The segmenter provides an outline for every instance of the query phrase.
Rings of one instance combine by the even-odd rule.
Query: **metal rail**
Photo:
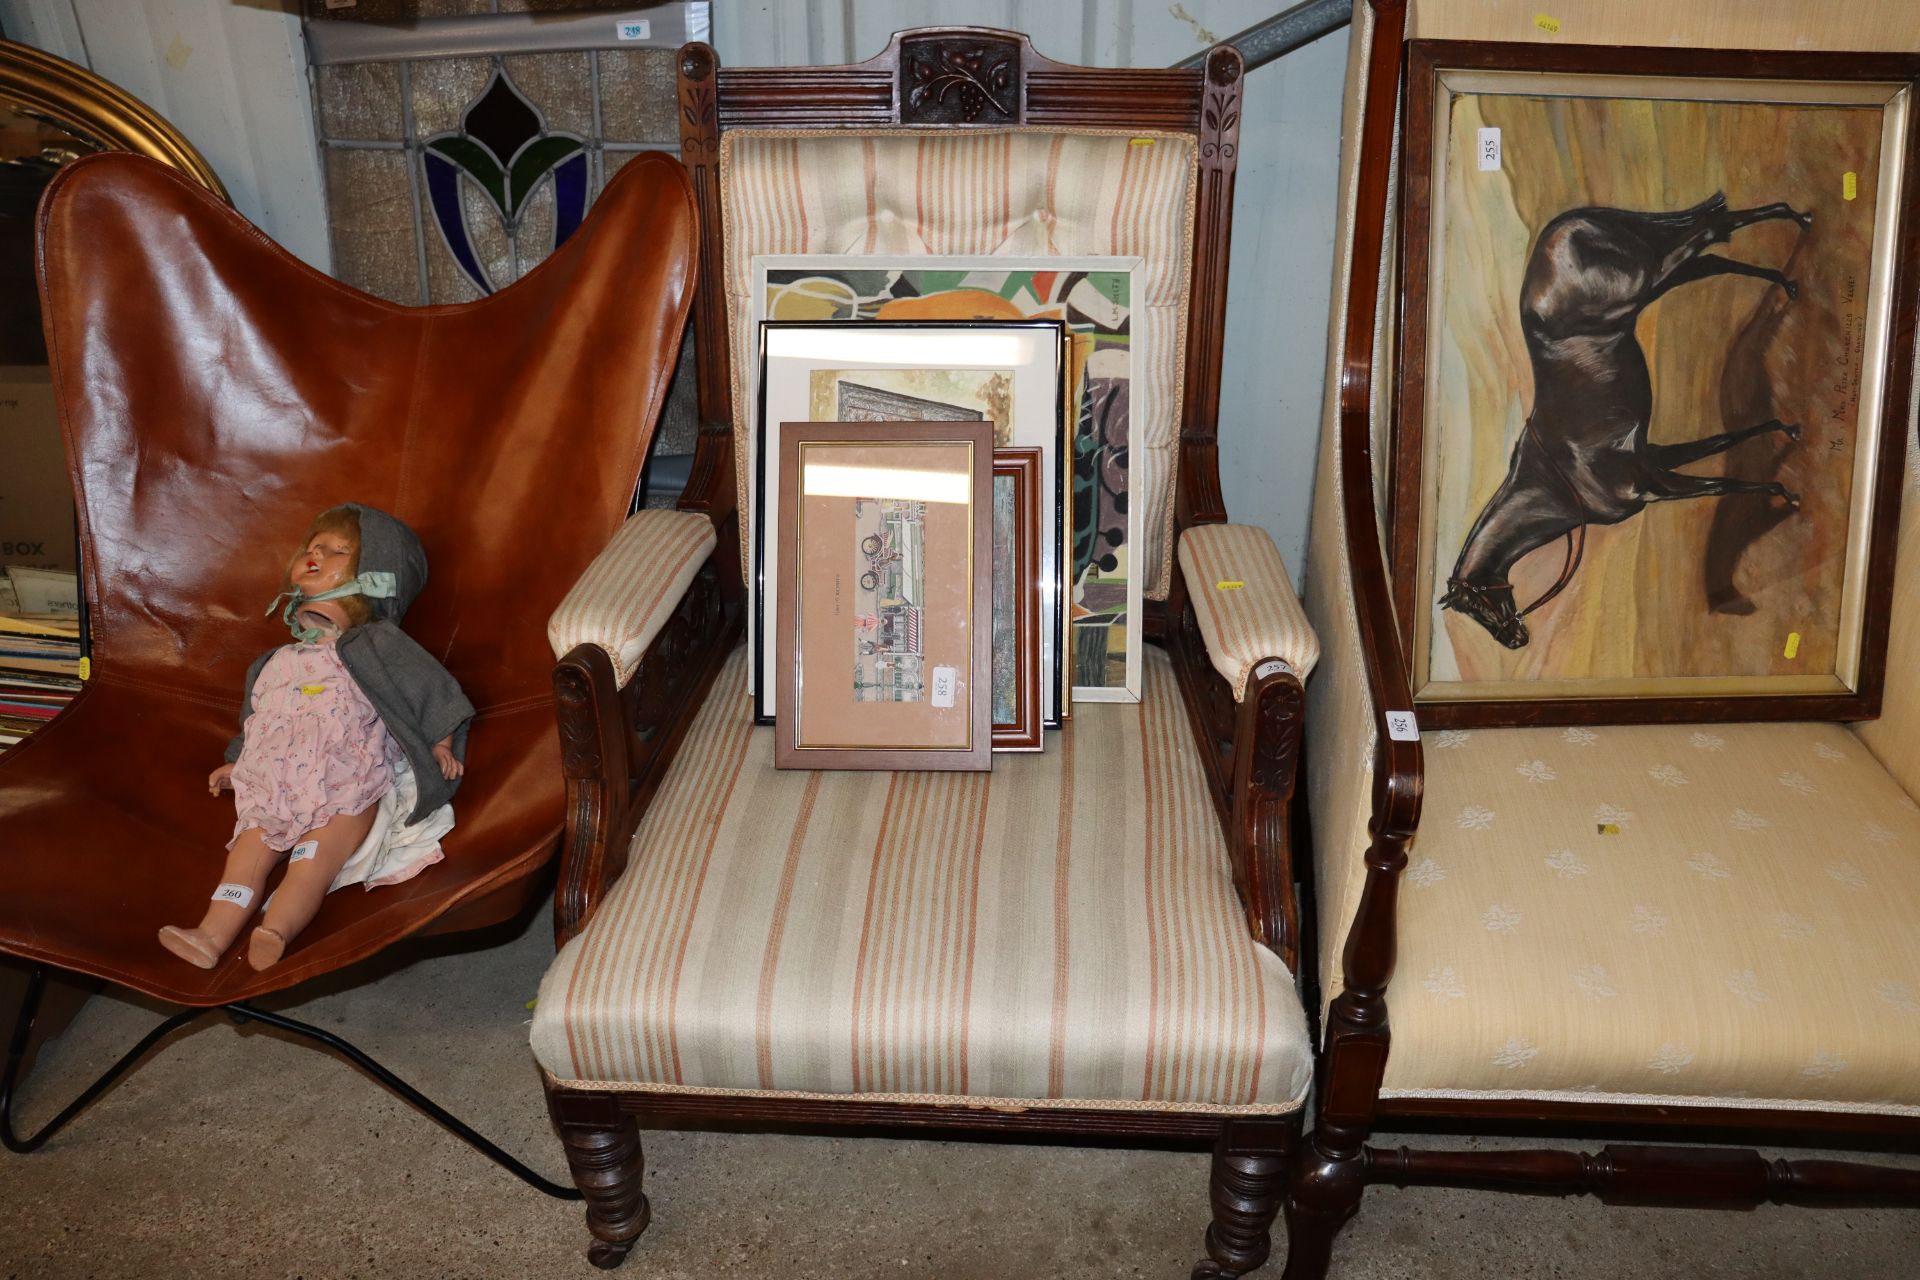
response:
[[[1246,71],[1251,71],[1298,49],[1351,22],[1352,0],[1304,0],[1292,7],[1222,41],[1237,48],[1243,57]],[[1207,56],[1204,50],[1173,64],[1176,68],[1201,69]]]

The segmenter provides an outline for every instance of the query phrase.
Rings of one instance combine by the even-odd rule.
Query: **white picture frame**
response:
[[[769,629],[779,581],[779,486],[767,469],[778,464],[781,423],[832,420],[812,416],[816,373],[854,372],[1005,371],[1011,382],[1011,410],[1003,443],[1043,448],[1043,484],[1049,493],[1062,494],[1061,456],[1066,438],[1063,419],[1065,330],[1059,322],[1024,321],[1011,323],[897,324],[880,322],[760,323],[758,334],[757,420],[747,472],[752,525],[748,602],[756,722],[771,723],[777,719],[778,668]],[[1064,503],[1043,504],[1041,575],[1043,619],[1060,619],[1064,613]],[[1065,704],[1064,659],[1059,622],[1042,626],[1042,714],[1057,716]]]
[[[776,278],[802,272],[819,274],[826,281],[851,272],[958,277],[942,284],[946,289],[978,289],[1011,300],[968,317],[972,320],[1063,317],[1075,333],[1093,332],[1100,364],[1125,371],[1129,422],[1155,422],[1176,406],[1155,405],[1156,380],[1138,376],[1143,364],[1131,341],[1101,344],[1097,332],[1105,324],[1127,325],[1144,259],[1137,256],[854,255],[774,254],[750,258],[748,373],[746,388],[760,387],[757,337],[762,320],[788,318],[769,314]],[[1047,727],[1056,727],[1074,702],[1137,702],[1140,696],[1145,582],[1150,570],[1144,560],[1145,504],[1134,499],[1126,503],[1122,619],[1100,639],[1109,654],[1117,641],[1125,662],[1110,662],[1099,683],[1083,682],[1083,671],[1044,716]],[[1068,558],[1059,634],[1046,637],[1071,673],[1075,644],[1073,616],[1081,594],[1104,593],[1110,600],[1117,586],[1109,576],[1095,582],[1092,574],[1076,593],[1073,569],[1075,526],[1070,519],[1063,536]],[[841,287],[839,296],[823,300],[820,319],[831,310],[853,322],[873,323],[874,299]],[[1062,289],[1059,283],[1090,272],[1125,275],[1125,299],[1117,303],[1080,287]],[[1009,277],[1045,273],[1055,281],[1055,294],[1044,305],[1031,294],[1005,288]],[[1118,470],[1118,486],[1132,494],[1125,449],[1101,470],[1102,483]],[[751,511],[760,469],[756,460],[748,466],[748,504]],[[1058,480],[1071,497],[1074,472],[1070,466]],[[1078,434],[1080,423],[1069,424],[1070,438]],[[749,430],[749,451],[756,447],[755,432]],[[1104,304],[1117,314],[1102,314]]]

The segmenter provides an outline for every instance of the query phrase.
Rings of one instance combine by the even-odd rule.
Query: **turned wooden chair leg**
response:
[[[636,1118],[620,1109],[612,1098],[549,1093],[549,1111],[563,1144],[573,1180],[584,1196],[587,1225],[594,1238],[586,1256],[596,1268],[611,1269],[620,1266],[650,1222],[650,1205],[643,1191],[644,1161]]]
[[[1228,1122],[1214,1150],[1209,1184],[1213,1218],[1206,1234],[1207,1257],[1194,1268],[1191,1280],[1230,1280],[1256,1270],[1267,1260],[1271,1247],[1270,1229],[1280,1208],[1287,1183],[1291,1154],[1298,1137],[1298,1119],[1289,1124]]]
[[[1367,1183],[1362,1131],[1341,1131],[1324,1120],[1299,1146],[1285,1200],[1288,1252],[1282,1280],[1322,1280],[1328,1273],[1335,1238],[1357,1211]]]

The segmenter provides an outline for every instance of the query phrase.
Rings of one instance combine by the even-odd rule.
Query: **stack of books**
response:
[[[0,749],[12,746],[54,718],[79,691],[83,672],[83,640],[72,574],[59,575],[15,566],[0,572],[0,582],[12,589],[0,592]]]

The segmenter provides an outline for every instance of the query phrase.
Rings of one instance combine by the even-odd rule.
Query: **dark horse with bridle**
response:
[[[1605,208],[1574,209],[1552,219],[1535,243],[1523,280],[1519,307],[1536,390],[1533,408],[1512,453],[1507,477],[1471,526],[1441,604],[1471,616],[1508,648],[1521,649],[1530,639],[1523,618],[1563,590],[1578,566],[1586,524],[1618,524],[1653,501],[1763,492],[1797,508],[1799,498],[1778,483],[1684,474],[1673,469],[1772,431],[1798,441],[1800,428],[1774,420],[1680,444],[1653,444],[1647,437],[1653,398],[1650,373],[1634,330],[1641,311],[1676,286],[1721,275],[1746,275],[1777,284],[1795,299],[1798,286],[1779,271],[1704,252],[1739,229],[1764,220],[1792,219],[1805,229],[1812,218],[1781,203],[1731,211],[1723,194],[1680,213],[1647,213]],[[1516,608],[1509,572],[1528,553],[1562,536],[1569,544],[1560,581],[1524,610]]]

